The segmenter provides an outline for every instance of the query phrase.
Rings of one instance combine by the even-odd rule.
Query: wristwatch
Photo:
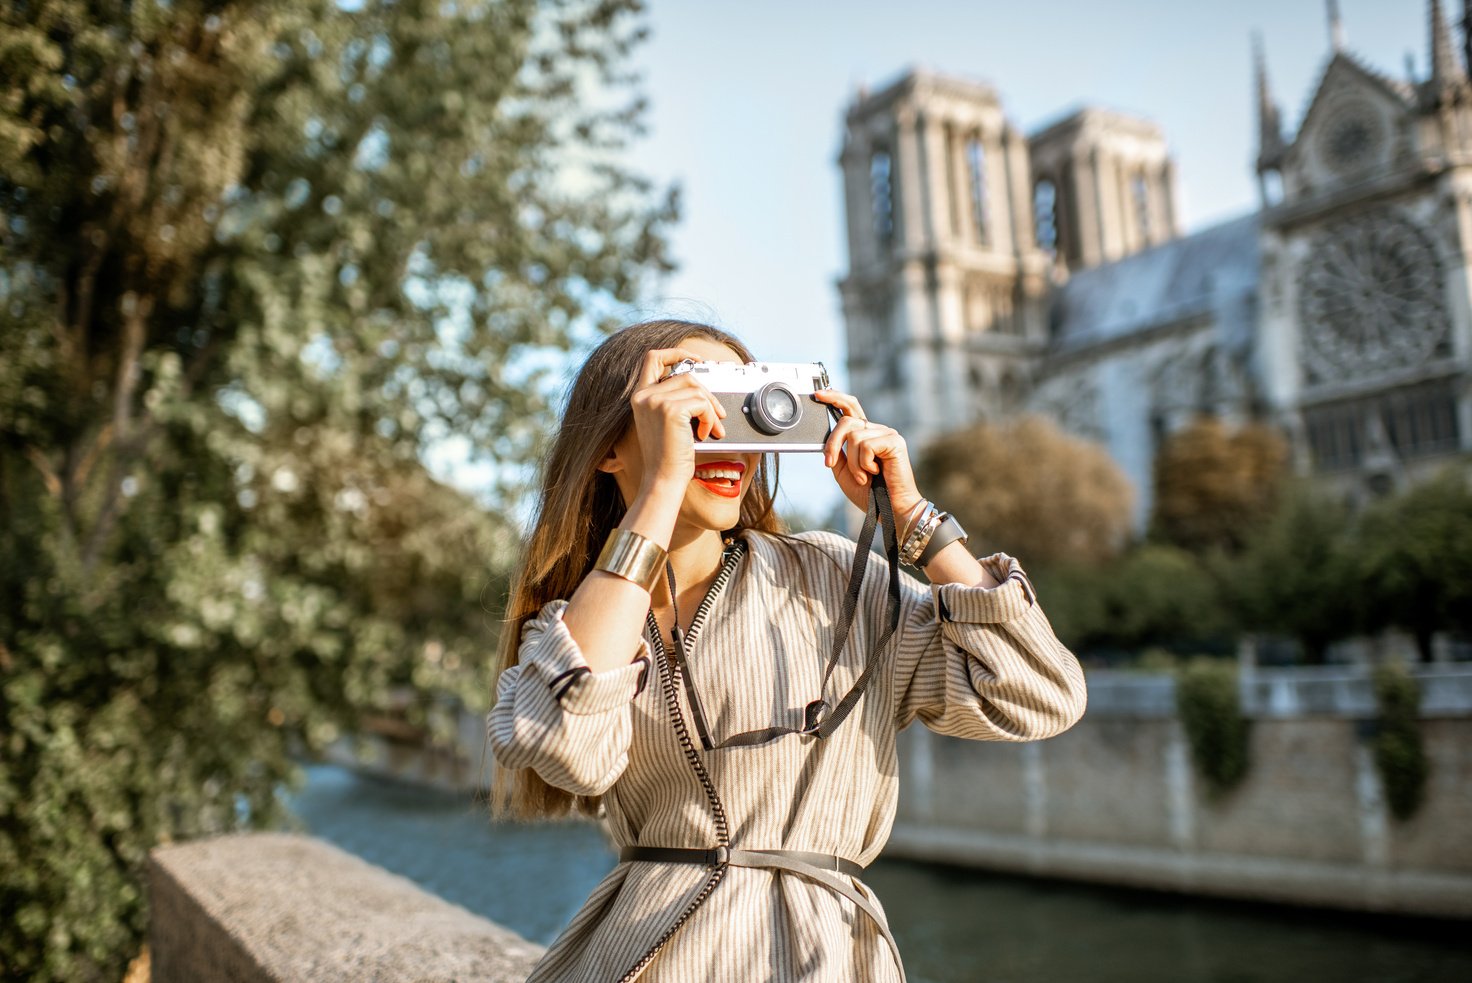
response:
[[[919,556],[914,563],[915,567],[922,570],[944,548],[954,542],[960,541],[964,545],[968,540],[969,536],[956,518],[949,513],[944,513],[939,524],[935,529]]]

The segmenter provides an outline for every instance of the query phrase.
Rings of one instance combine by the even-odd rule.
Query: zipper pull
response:
[[[672,639],[677,650],[683,652],[683,634],[678,624],[679,623],[675,623],[672,628]]]

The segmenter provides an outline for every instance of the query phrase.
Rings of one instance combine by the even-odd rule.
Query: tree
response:
[[[1360,519],[1355,552],[1361,577],[1367,592],[1366,627],[1372,631],[1396,625],[1414,635],[1422,660],[1431,661],[1431,636],[1438,630],[1472,632],[1472,490],[1459,468],[1451,467],[1425,482],[1370,506]]]
[[[1264,522],[1272,512],[1287,473],[1288,445],[1276,429],[1253,422],[1232,430],[1218,418],[1203,415],[1165,439],[1153,460],[1154,499],[1151,530],[1154,537],[1195,551],[1211,549],[1239,550],[1252,529]]]
[[[941,437],[921,450],[917,463],[917,480],[926,491],[956,515],[982,550],[1000,550],[1019,557],[1032,568],[1073,562],[1097,565],[1120,552],[1130,532],[1132,493],[1130,483],[1101,446],[1065,434],[1043,417],[1027,416],[999,425],[980,423]]]
[[[1247,630],[1280,632],[1298,639],[1310,664],[1324,663],[1328,644],[1363,630],[1365,609],[1376,602],[1365,592],[1359,576],[1351,540],[1354,519],[1346,506],[1305,483],[1291,481],[1285,488],[1276,513],[1249,534],[1240,553],[1234,557],[1214,557],[1214,565],[1241,626]]]
[[[643,106],[624,62],[644,34],[636,0],[467,2],[283,0],[96,5],[40,0],[0,11],[0,710],[6,739],[0,745],[0,963],[29,979],[117,979],[144,926],[140,866],[154,842],[276,820],[278,787],[292,775],[291,751],[319,749],[402,687],[417,695],[410,716],[443,732],[456,700],[483,700],[491,618],[517,535],[497,513],[544,428],[546,358],[606,328],[610,310],[638,299],[647,275],[668,269],[664,234],[677,202],[619,166],[616,151],[640,130]],[[502,478],[480,503],[433,480],[421,460],[451,439]]]
[[[1043,571],[1034,578],[1041,596],[1046,594],[1049,617],[1060,638],[1077,653],[1137,653],[1149,648],[1166,648],[1181,654],[1228,648],[1235,626],[1218,584],[1208,565],[1187,550],[1164,544],[1142,542],[1105,566],[1070,565]]]

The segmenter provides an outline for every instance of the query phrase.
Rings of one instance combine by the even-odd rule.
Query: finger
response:
[[[656,391],[688,391],[696,393],[707,400],[716,419],[724,419],[728,414],[726,409],[701,381],[688,374],[681,374],[667,377],[654,384],[651,388]]]
[[[894,456],[901,443],[897,430],[872,423],[858,432],[851,440],[847,459],[855,475],[855,481],[862,486],[870,482],[869,474],[881,474],[882,466],[880,461]]]
[[[863,421],[845,415],[836,423],[825,442],[824,460],[826,465],[831,468],[836,466],[843,451],[843,445],[852,433],[862,428]]]
[[[706,396],[709,400],[715,412],[718,419],[722,419],[727,416],[727,411],[721,402],[701,384]]]
[[[814,392],[814,398],[840,409],[845,415],[865,419],[866,415],[858,400],[854,396],[832,389],[827,389]]]
[[[893,439],[897,433],[889,428],[879,428],[871,423],[871,427],[867,428],[851,456],[860,469],[871,474],[877,474],[881,472],[880,457],[889,457],[897,444]]]
[[[847,433],[845,451],[843,457],[844,466],[855,484],[862,486],[868,484],[868,477],[860,463],[860,456],[864,448],[863,423],[856,423],[851,432]]]
[[[856,484],[863,486],[869,484],[869,478],[862,464],[862,458],[867,450],[867,439],[857,433],[849,438],[847,450],[847,466]]]
[[[709,440],[713,433],[717,439],[725,436],[725,429],[714,409],[712,400],[705,395],[697,393],[691,393],[683,396],[675,397],[679,403],[674,403],[685,416],[685,422],[696,422],[698,440]]]
[[[687,359],[700,361],[700,355],[681,348],[651,350],[646,353],[641,372],[641,386],[653,385],[665,377],[668,369]]]

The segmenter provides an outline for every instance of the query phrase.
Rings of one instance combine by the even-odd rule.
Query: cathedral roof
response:
[[[1256,294],[1259,276],[1259,216],[1254,213],[1072,275],[1059,291],[1052,306],[1052,342],[1055,352],[1079,348],[1211,313],[1226,341],[1247,338],[1250,297]]]

